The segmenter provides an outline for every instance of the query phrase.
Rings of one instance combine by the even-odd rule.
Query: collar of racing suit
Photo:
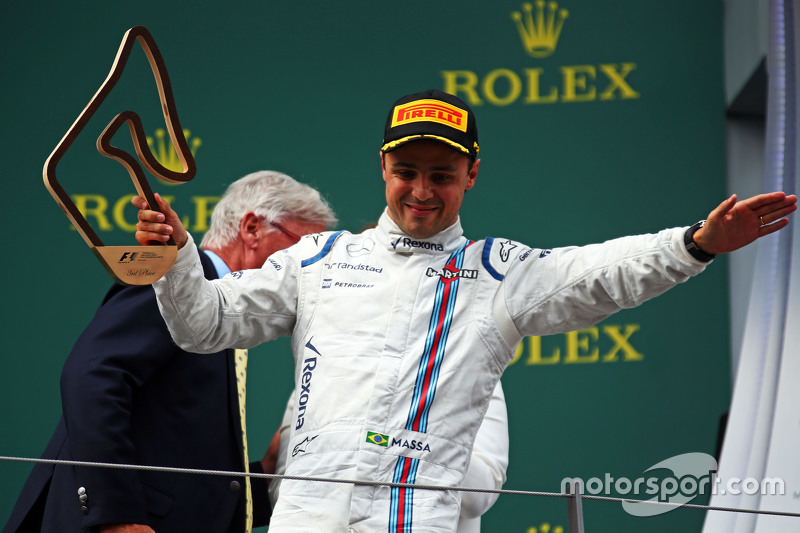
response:
[[[390,217],[386,208],[379,220],[376,229],[376,235],[381,242],[390,251],[401,253],[450,253],[464,243],[464,239],[459,217],[454,224],[430,238],[424,239],[416,239],[405,234]]]

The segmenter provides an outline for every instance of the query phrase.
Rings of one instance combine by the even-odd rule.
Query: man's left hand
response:
[[[758,195],[738,202],[735,194],[723,202],[709,214],[703,227],[696,231],[693,238],[698,247],[709,254],[718,254],[731,252],[749,244],[759,238],[779,230],[788,225],[789,221],[784,217],[796,210],[797,195],[786,195],[783,191]]]

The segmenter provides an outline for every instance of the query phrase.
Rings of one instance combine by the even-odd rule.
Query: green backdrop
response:
[[[385,115],[397,96],[429,88],[451,89],[474,106],[480,130],[482,166],[476,188],[466,198],[461,217],[468,237],[504,236],[541,248],[584,243],[695,222],[725,197],[724,113],[720,2],[685,0],[669,2],[562,0],[554,16],[558,33],[544,52],[532,41],[522,1],[289,2],[157,2],[146,0],[75,6],[64,2],[6,2],[0,7],[3,113],[1,150],[6,203],[1,213],[8,240],[2,254],[8,270],[4,292],[5,355],[0,363],[0,456],[38,457],[60,415],[59,374],[64,359],[112,281],[43,187],[42,163],[106,77],[126,29],[146,25],[158,43],[169,70],[181,121],[196,149],[197,177],[186,185],[150,184],[173,201],[199,239],[214,201],[229,182],[257,169],[278,169],[320,189],[335,207],[343,229],[356,230],[378,219],[384,203],[378,155]],[[503,380],[509,407],[511,455],[506,488],[558,492],[564,476],[636,478],[657,462],[685,452],[714,453],[719,421],[729,402],[727,269],[723,258],[699,278],[638,309],[620,313],[591,330],[540,339],[526,339]],[[150,70],[138,49],[117,88],[59,167],[61,181],[107,245],[131,243],[135,214],[124,198],[135,191],[121,166],[96,154],[94,139],[115,113],[135,109],[156,146],[162,122]],[[251,351],[247,416],[252,454],[261,454],[278,424],[292,383],[288,342],[282,340]],[[504,495],[484,518],[484,530],[535,533],[567,527],[566,504],[561,500]],[[617,503],[584,502],[587,531],[700,531],[702,512],[684,509],[649,518],[630,517]],[[6,518],[32,465],[0,462],[0,522]],[[512,14],[523,12],[521,32]]]

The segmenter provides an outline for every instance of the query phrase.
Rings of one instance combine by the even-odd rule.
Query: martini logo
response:
[[[477,279],[478,274],[478,270],[458,269],[450,265],[446,265],[442,270],[437,270],[431,267],[427,267],[426,276],[431,277],[439,277],[444,281],[450,281],[458,278]]]
[[[457,107],[442,102],[438,100],[426,99],[422,99],[399,105],[394,108],[393,117],[391,125],[392,128],[415,122],[433,122],[448,126],[461,131],[465,132],[467,128],[467,112]]]
[[[530,2],[522,5],[523,12],[513,11],[511,16],[515,23],[526,52],[533,57],[540,58],[550,56],[555,50],[564,22],[569,13],[567,9],[558,9],[558,3],[553,1],[537,0],[535,10]]]
[[[543,64],[534,64],[527,68],[513,69],[500,66],[484,73],[467,70],[441,70],[443,91],[459,97],[471,106],[490,105],[503,107],[514,104],[537,105],[589,102],[601,102],[636,99],[642,95],[636,90],[635,79],[636,63],[612,59],[596,64],[573,64],[552,66],[552,57],[561,38],[566,19],[574,15],[554,1],[537,0],[533,3],[527,2],[522,4],[521,10],[512,11],[510,17],[525,53]],[[592,42],[593,35],[581,35],[578,40],[571,40],[578,45]]]
[[[169,170],[176,172],[183,172],[184,170],[172,143],[167,143],[165,139],[166,133],[163,128],[157,128],[153,137],[146,137],[147,144],[157,161],[163,166]],[[202,140],[196,137],[190,140],[191,135],[189,129],[184,129],[183,134],[186,139],[193,157],[196,155],[198,149],[202,144]],[[158,178],[160,182],[169,185],[176,185],[174,183]]]

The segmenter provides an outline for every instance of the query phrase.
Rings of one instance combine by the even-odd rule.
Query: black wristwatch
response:
[[[708,262],[715,258],[715,254],[710,254],[701,249],[695,242],[693,238],[694,233],[705,225],[706,220],[701,220],[687,229],[684,235],[684,243],[689,254],[696,259],[703,262]]]

